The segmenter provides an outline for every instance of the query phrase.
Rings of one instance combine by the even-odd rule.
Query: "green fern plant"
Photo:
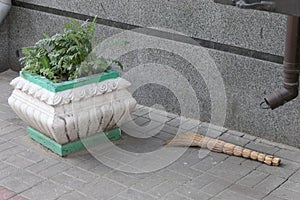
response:
[[[97,57],[96,54],[92,51],[93,47],[92,44],[94,36],[96,17],[89,25],[87,21],[81,24],[74,19],[70,19],[70,23],[64,26],[64,32],[61,34],[57,34],[51,37],[48,35],[44,34],[44,38],[31,47],[26,47],[22,48],[22,53],[24,56],[20,60],[24,66],[22,70],[35,74],[41,75],[54,82],[60,82],[68,80],[72,80],[78,78],[91,75],[97,73],[101,73],[109,69],[114,65],[115,65],[123,69],[122,64],[118,61],[101,57]]]

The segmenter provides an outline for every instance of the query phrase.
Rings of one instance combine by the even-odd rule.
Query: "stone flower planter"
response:
[[[28,126],[28,134],[35,140],[61,156],[80,150],[84,147],[82,140],[87,140],[94,141],[106,135],[111,139],[117,139],[121,136],[118,127],[121,123],[125,121],[129,113],[136,107],[136,102],[127,89],[130,85],[129,82],[119,77],[118,71],[110,70],[100,74],[60,83],[54,83],[40,76],[27,73],[28,72],[21,72],[19,77],[15,78],[10,84],[14,87],[14,91],[8,100],[9,104],[16,113]]]

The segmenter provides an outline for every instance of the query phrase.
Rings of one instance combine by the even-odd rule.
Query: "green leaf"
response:
[[[31,51],[32,47],[23,47],[21,53],[22,51],[22,55],[23,54],[26,56],[30,56],[31,55]]]
[[[116,64],[123,72],[124,68],[121,62],[116,60],[112,60],[112,62]]]
[[[64,29],[68,29],[73,30],[73,28],[74,28],[72,24],[66,24],[65,26],[64,24]]]
[[[97,16],[95,16],[95,17],[92,23],[91,23],[87,26],[86,31],[88,35],[93,36],[94,35],[96,20],[97,22]]]
[[[51,39],[51,38],[48,34],[44,33],[43,34],[44,38],[47,39]]]
[[[75,31],[76,32],[82,32],[83,30],[83,29],[80,23],[73,18],[69,18],[69,20],[72,24],[71,23],[72,27],[71,30]]]
[[[49,69],[49,58],[48,60],[47,56],[43,56],[41,60],[41,65],[42,63],[43,68],[45,68]]]
[[[79,50],[78,46],[71,46],[67,51],[66,53],[68,54],[72,52],[75,52]]]

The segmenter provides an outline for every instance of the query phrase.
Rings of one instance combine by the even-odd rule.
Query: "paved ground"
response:
[[[213,127],[213,131],[208,135],[215,137],[250,148],[283,157],[283,164],[279,168],[267,166],[253,161],[210,152],[193,148],[187,149],[185,153],[173,163],[163,163],[181,150],[180,148],[173,148],[170,152],[154,153],[163,147],[163,141],[171,135],[177,132],[179,124],[183,131],[190,130],[198,131],[205,135],[207,128],[207,124],[187,119],[181,119],[174,115],[163,116],[165,114],[156,110],[151,110],[140,106],[132,115],[133,121],[126,124],[123,128],[129,135],[123,133],[123,139],[116,142],[112,145],[103,145],[97,155],[101,163],[87,151],[83,151],[64,158],[60,158],[34,142],[26,135],[25,126],[12,111],[6,102],[12,90],[9,85],[9,81],[18,74],[8,71],[0,75],[0,165],[0,199],[35,199],[39,200],[52,199],[110,199],[114,200],[135,199],[170,199],[174,200],[195,199],[199,200],[212,199],[248,200],[255,199],[275,200],[284,199],[300,199],[300,150],[281,144],[277,144],[242,133],[237,132],[218,127]],[[162,168],[156,172],[142,173],[127,173],[141,171],[150,171],[157,168]],[[143,139],[130,136],[139,133],[138,137],[148,137]],[[150,133],[155,136],[149,137]],[[140,128],[134,124],[140,125]],[[130,154],[125,152],[134,152]]]

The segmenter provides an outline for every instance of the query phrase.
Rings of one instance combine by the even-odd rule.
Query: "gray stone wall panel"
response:
[[[279,55],[283,55],[284,47],[286,24],[284,15],[250,10],[243,10],[229,6],[220,5],[215,3],[211,0],[171,0],[167,1],[155,0],[106,0],[102,1],[94,0],[85,1],[79,0],[70,1],[66,0],[54,0],[50,1],[44,0],[20,0],[20,1],[44,6],[93,16],[97,15],[102,18],[145,27],[153,27],[166,28],[180,32],[188,36],[212,41],[216,42]]]
[[[8,51],[9,43],[8,41],[9,37],[8,33],[9,27],[8,21],[6,20],[4,20],[0,25],[0,72],[2,72],[8,69],[9,67]]]

